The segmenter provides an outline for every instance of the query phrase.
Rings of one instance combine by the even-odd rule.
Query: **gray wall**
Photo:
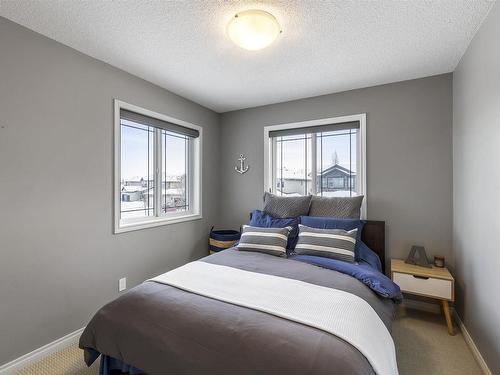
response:
[[[499,157],[500,153],[500,4],[496,3],[469,47],[454,74],[453,93],[453,112],[454,209],[453,222],[453,239],[457,285],[457,300],[459,313],[472,337],[494,374],[500,374],[500,312],[498,270],[500,266],[500,255],[498,241],[496,236],[500,231],[500,220],[498,214],[500,203],[499,187],[500,183]]]
[[[207,248],[206,241],[209,225],[214,222],[218,203],[218,177],[212,172],[218,170],[219,130],[219,115],[196,104],[21,27],[0,17],[0,321],[0,365],[84,326],[99,307],[117,296],[118,278],[127,276],[130,287],[145,279],[205,254]],[[112,163],[113,97],[204,126],[203,205],[203,220],[116,235],[112,235]]]
[[[452,239],[451,221],[452,211],[452,76],[449,74],[317,97],[221,114],[222,129],[221,186],[222,191],[220,225],[235,228],[249,219],[248,214],[253,208],[262,208],[263,182],[263,126],[361,113],[367,113],[367,176],[368,218],[374,220],[385,220],[388,226],[387,233],[388,257],[405,257],[413,243],[425,245],[429,254],[441,254],[449,259]],[[236,174],[233,168],[240,153],[247,154],[251,170],[243,175]]]

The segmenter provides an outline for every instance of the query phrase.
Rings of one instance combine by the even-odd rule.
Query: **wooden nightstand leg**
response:
[[[455,335],[454,329],[451,317],[448,301],[444,300],[441,301],[441,302],[447,325],[449,335]]]

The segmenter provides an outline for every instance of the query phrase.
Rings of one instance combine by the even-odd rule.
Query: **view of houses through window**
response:
[[[360,192],[357,175],[358,149],[358,129],[345,129],[332,131],[307,134],[289,135],[276,137],[273,142],[273,149],[274,171],[273,176],[275,193],[279,195],[304,195],[309,194],[325,196],[355,196]]]
[[[158,202],[160,214],[189,211],[188,182],[187,174],[188,164],[189,137],[164,130],[121,119],[121,186],[120,196],[121,206],[120,210],[121,218],[137,218],[151,216],[155,216],[155,206]],[[161,187],[161,196],[157,198],[156,190],[155,169],[161,163]],[[157,147],[161,143],[161,162],[158,162]],[[159,143],[157,137],[161,138]]]
[[[357,143],[358,129],[350,129],[336,131],[317,133],[317,161],[316,194],[324,196],[350,196],[357,195],[359,191],[357,181],[357,154],[358,150]]]

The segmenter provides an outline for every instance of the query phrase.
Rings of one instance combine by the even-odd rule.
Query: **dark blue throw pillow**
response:
[[[298,228],[299,218],[277,218],[270,215],[262,211],[258,210],[254,210],[251,214],[249,225],[252,226],[266,228],[282,228],[290,226],[294,229],[290,233],[287,244],[287,249],[289,250],[294,248],[297,241],[298,235]]]
[[[347,219],[327,217],[300,216],[299,223],[306,226],[314,228],[323,229],[342,229],[348,231],[355,229],[358,229],[357,233],[356,244],[355,248],[356,260],[359,260],[359,245],[361,242],[361,236],[364,223],[361,219]]]

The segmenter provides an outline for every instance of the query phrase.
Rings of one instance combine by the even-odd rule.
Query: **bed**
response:
[[[346,272],[329,269],[305,262],[253,252],[244,252],[233,248],[203,258],[192,265],[204,269],[227,269],[235,280],[239,280],[240,274],[246,275],[248,284],[240,284],[223,279],[216,270],[201,277],[198,287],[230,293],[235,300],[214,296],[168,280],[169,272],[164,279],[158,278],[143,283],[100,309],[89,323],[80,339],[80,347],[85,351],[85,361],[89,366],[101,355],[101,374],[119,373],[148,374],[314,374],[363,374],[397,373],[394,351],[390,334],[395,308],[395,298],[385,298],[371,290],[364,278],[356,278]],[[265,294],[267,287],[260,288],[256,282],[260,281],[281,289],[281,294],[296,294],[296,285],[310,289],[313,296],[316,290],[326,293],[340,293],[368,306],[366,312],[372,314],[366,323],[355,317],[356,309],[349,313],[353,320],[358,319],[360,332],[353,333],[359,340],[351,339],[340,333],[335,334],[314,321],[318,317],[312,316],[312,322],[298,318],[281,305],[272,310],[259,307],[260,294]],[[385,262],[385,243],[384,222],[366,221],[361,238],[379,257],[383,266]],[[241,292],[254,290],[258,293],[249,296],[244,303],[238,302],[238,284]],[[185,269],[186,282],[195,282],[194,271]],[[375,348],[383,353],[368,353]],[[360,340],[368,341],[362,345],[357,344]],[[321,304],[311,311],[320,310]],[[220,278],[210,279],[212,274]],[[339,316],[346,315],[344,309]]]

